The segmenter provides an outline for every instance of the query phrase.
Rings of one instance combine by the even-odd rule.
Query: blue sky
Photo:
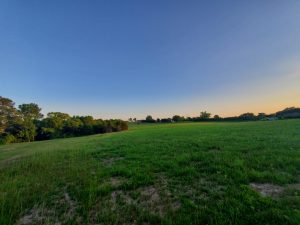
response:
[[[95,1],[60,0],[44,1],[35,0],[21,1],[9,0],[0,2],[0,95],[11,98],[18,104],[26,102],[34,102],[39,104],[45,113],[52,111],[61,111],[77,115],[92,115],[105,118],[124,118],[133,117],[142,118],[149,114],[159,118],[176,114],[194,116],[205,110],[224,116],[235,115],[245,112],[272,112],[288,106],[300,106],[300,1],[293,0],[283,1],[278,0],[252,1],[142,1]]]

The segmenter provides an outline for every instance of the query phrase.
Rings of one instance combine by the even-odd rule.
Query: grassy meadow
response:
[[[143,225],[154,224],[182,224],[186,225],[191,224],[300,224],[300,120],[284,120],[278,121],[225,123],[227,122],[132,125],[129,130],[123,132],[29,143],[12,144],[0,146],[0,225],[21,224],[53,224],[57,225],[70,224],[139,224]]]

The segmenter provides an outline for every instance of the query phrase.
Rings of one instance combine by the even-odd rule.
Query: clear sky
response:
[[[132,117],[143,118],[149,113],[154,117],[165,117],[174,115],[195,116],[204,110],[223,116],[238,115],[244,112],[274,112],[289,106],[300,106],[300,0],[206,1],[185,1],[165,0],[137,1],[55,0],[48,1],[32,0],[1,0],[0,5],[0,95],[13,99],[17,104],[35,102],[43,108],[43,112],[60,111],[76,115],[91,115],[104,118],[124,118]]]

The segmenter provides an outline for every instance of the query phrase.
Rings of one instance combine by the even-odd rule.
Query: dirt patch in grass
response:
[[[102,164],[105,166],[110,167],[117,161],[119,161],[124,159],[124,157],[112,157],[114,158],[110,158],[102,159]]]
[[[181,182],[175,181],[175,182],[172,186],[172,191],[173,195],[177,196],[177,199],[180,198],[188,199],[190,202],[196,205],[201,205],[205,202],[210,201],[211,196],[221,196],[225,193],[226,187],[215,182],[202,178],[197,178],[199,179],[194,179],[190,181],[179,181]]]
[[[278,196],[283,192],[284,188],[278,185],[276,185],[268,183],[250,183],[250,187],[254,190],[258,192],[264,197],[274,197]]]
[[[69,222],[67,221],[76,221],[76,224],[81,224],[82,222],[82,217],[78,214],[77,210],[80,206],[76,200],[70,196],[70,195],[67,190],[67,188],[64,188],[62,195],[60,198],[60,200],[56,202],[55,207],[57,208],[63,209],[62,214],[60,214],[60,221],[64,222],[62,223],[64,224]]]
[[[108,184],[114,187],[118,187],[124,183],[124,178],[118,177],[111,177],[107,182]]]
[[[218,185],[214,182],[208,181],[204,179],[198,179],[191,182],[179,179],[180,180],[173,179],[169,177],[164,173],[157,173],[153,184],[136,188],[132,190],[128,190],[116,187],[111,193],[111,194],[100,198],[96,201],[89,213],[90,221],[95,224],[98,222],[101,215],[121,215],[127,212],[128,209],[132,209],[138,215],[145,212],[158,217],[163,218],[174,215],[180,212],[180,210],[183,206],[183,200],[190,199],[195,205],[200,206],[203,202],[211,200],[209,195],[211,192],[216,193],[222,193],[225,187]],[[115,177],[109,178],[107,182],[117,186],[120,185],[125,179],[124,177]],[[131,220],[125,216],[118,217],[118,222]]]
[[[198,179],[192,183],[185,181],[171,179],[163,173],[158,173],[154,176],[156,177],[154,184],[137,188],[133,190],[120,190],[120,189],[112,191],[110,195],[105,199],[99,199],[99,202],[95,206],[90,213],[90,217],[94,221],[103,210],[108,210],[108,213],[120,214],[125,209],[131,206],[135,208],[163,218],[167,215],[175,213],[182,207],[182,199],[188,199],[196,205],[198,205],[209,200],[209,193],[223,193],[225,187],[216,184],[216,183],[202,179]],[[124,180],[122,177],[111,177],[108,181],[111,185],[116,186],[121,185]]]
[[[224,194],[227,187],[219,184],[215,182],[202,178],[197,178],[190,180],[185,180],[180,178],[178,179],[171,179],[164,174],[160,172],[157,176],[158,181],[156,187],[158,187],[159,191],[162,195],[162,199],[167,202],[168,206],[172,211],[176,211],[180,209],[182,205],[182,199],[187,199],[192,203],[196,205],[202,205],[205,201],[210,201],[210,197],[218,195],[221,196]]]
[[[40,208],[36,206],[36,207],[33,208],[19,219],[17,223],[19,225],[25,225],[42,224],[46,224],[44,223],[49,222],[52,220],[49,218],[53,218],[55,213],[54,212],[54,211],[43,208],[44,207]],[[55,222],[55,224],[60,224],[59,222]],[[52,221],[53,223],[53,220]]]
[[[111,194],[111,203],[113,204],[113,208],[117,208],[116,207],[118,203],[118,201],[120,201],[126,204],[135,204],[135,202],[131,196],[127,193],[123,191],[119,190],[115,191],[114,190]]]
[[[47,207],[43,206],[35,206],[19,219],[17,222],[18,225],[35,225],[50,224],[59,225],[64,224],[69,222],[67,221],[77,221],[79,225],[82,219],[82,218],[77,215],[76,212],[78,205],[76,201],[72,199],[64,187],[64,191],[59,195],[54,197],[53,202],[48,205]]]
[[[121,190],[117,190],[112,192],[110,198],[110,202],[112,206],[112,210],[116,210],[119,206],[130,205],[134,205],[141,209],[145,210],[163,217],[166,213],[168,209],[179,209],[181,205],[179,201],[172,201],[172,199],[168,199],[168,195],[162,195],[160,190],[158,190],[155,186],[151,185],[152,186],[141,187],[134,191],[128,191],[128,192]],[[137,197],[133,197],[135,192],[136,196]]]
[[[25,215],[19,219],[18,224],[26,225],[28,224],[32,224],[36,222],[41,222],[43,221],[43,217],[42,217],[39,209],[33,209],[31,210]]]
[[[77,205],[75,201],[71,199],[71,198],[67,192],[65,192],[64,195],[64,199],[68,206],[68,211],[67,209],[66,216],[67,218],[71,218],[74,217],[76,211]]]
[[[139,192],[141,192],[141,196],[147,200],[147,202],[152,203],[154,203],[160,201],[160,197],[158,193],[158,192],[154,186],[149,186],[144,188]]]
[[[161,198],[168,202],[168,208],[174,211],[177,211],[181,206],[181,202],[180,202],[178,193],[175,193],[174,191],[174,187],[170,184],[169,179],[165,174],[161,173],[160,173],[158,174],[157,175],[157,185],[159,188],[161,194]]]
[[[115,210],[120,205],[135,205],[142,209],[149,211],[152,213],[159,214],[160,216],[164,215],[165,210],[164,209],[165,207],[163,202],[157,189],[153,186],[146,186],[148,187],[143,187],[136,190],[137,194],[138,192],[138,197],[134,199],[131,195],[133,193],[131,192],[127,192],[120,190],[114,191],[111,193],[111,197],[110,201],[112,205],[112,209]]]
[[[161,197],[157,189],[153,186],[146,186],[148,187],[144,187],[139,190],[141,195],[139,199],[138,204],[143,208],[153,213],[158,214],[161,216],[165,215],[166,209],[167,206]]]

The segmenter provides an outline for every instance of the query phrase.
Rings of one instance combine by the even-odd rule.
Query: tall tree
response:
[[[15,104],[11,99],[0,96],[0,134],[3,133],[4,133],[5,129],[9,127],[9,125],[13,123],[16,120],[20,119],[20,116],[18,112],[14,106]]]
[[[175,115],[172,117],[172,120],[176,122],[183,121],[184,121],[185,118],[183,116]]]
[[[45,120],[45,127],[54,128],[58,130],[61,130],[63,127],[65,121],[71,118],[68,114],[59,112],[51,112],[46,115],[48,116]]]
[[[43,114],[41,114],[41,109],[37,104],[33,103],[28,103],[30,104],[25,104],[19,105],[19,110],[25,119],[32,120],[37,120],[42,118],[43,116]]]
[[[22,120],[18,122],[15,122],[11,129],[11,133],[14,132],[16,137],[21,140],[24,141],[34,141],[36,134],[37,134],[36,130],[36,124],[37,120],[42,118],[43,116],[41,113],[41,109],[37,104],[33,103],[28,103],[30,104],[23,104],[18,106],[20,115],[22,118]]]
[[[149,122],[155,122],[155,120],[151,117],[153,116],[149,115],[146,117],[146,121]]]
[[[200,118],[203,119],[209,119],[211,117],[211,113],[209,113],[205,111],[204,111],[200,113]]]
[[[255,114],[254,113],[246,112],[248,113],[241,114],[239,117],[239,119],[246,120],[255,120],[256,118]]]

